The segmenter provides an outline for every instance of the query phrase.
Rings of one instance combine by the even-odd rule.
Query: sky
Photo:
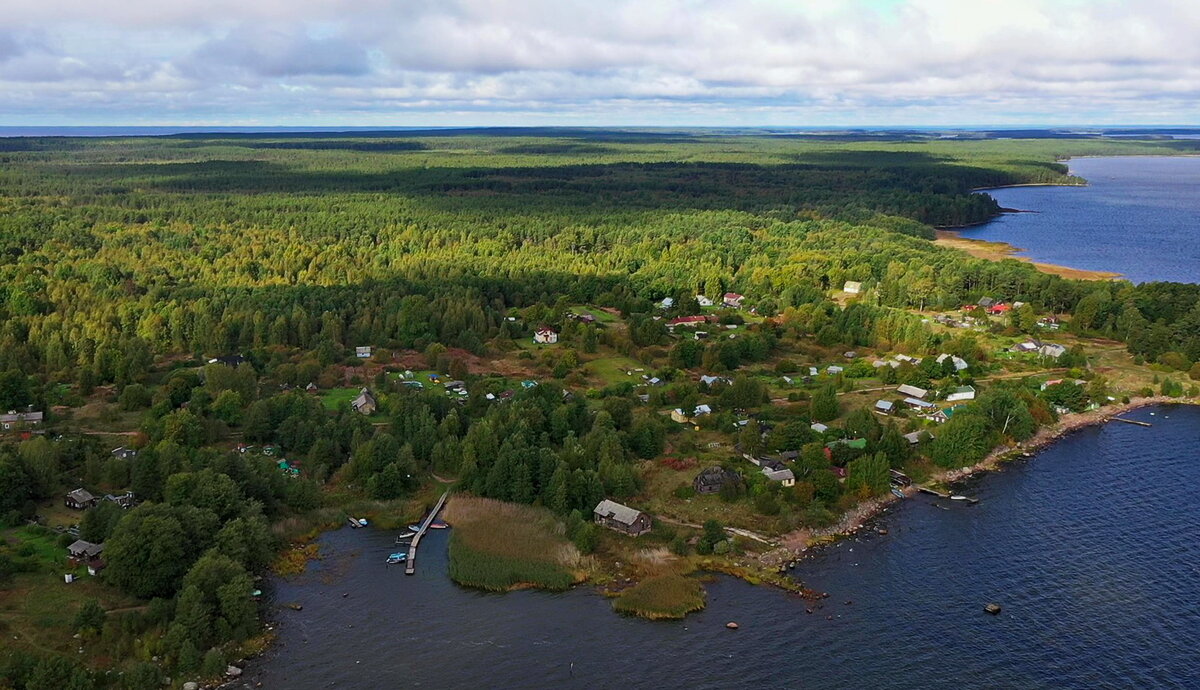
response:
[[[1200,124],[1200,0],[0,0],[0,125],[619,126],[897,126],[1124,124]]]

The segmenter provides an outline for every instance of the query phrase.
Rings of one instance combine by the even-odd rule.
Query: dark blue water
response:
[[[806,615],[805,601],[725,577],[708,586],[709,608],[680,622],[652,622],[616,616],[607,600],[584,589],[558,594],[527,592],[485,594],[457,588],[446,577],[445,532],[433,532],[423,545],[415,577],[381,563],[391,548],[391,535],[373,530],[341,530],[321,539],[327,557],[304,576],[278,584],[277,601],[299,601],[303,611],[280,610],[279,645],[249,667],[247,677],[269,688],[419,687],[632,688],[963,688],[1196,688],[1200,680],[1200,408],[1163,407],[1132,412],[1128,417],[1155,422],[1151,429],[1116,423],[1081,431],[1038,455],[962,487],[982,500],[974,507],[946,501],[942,510],[926,497],[909,499],[882,519],[890,534],[846,541],[796,568],[808,584],[831,593],[822,610]],[[995,600],[1005,608],[998,618],[982,613],[982,605]],[[736,633],[723,627],[730,619],[742,624]]]
[[[1113,157],[1076,159],[1069,162],[1071,172],[1088,180],[1086,187],[1017,187],[987,191],[1004,207],[1038,212],[1007,214],[990,223],[962,231],[964,237],[1009,243],[1025,250],[1021,255],[1037,260],[1082,269],[1117,272],[1135,283],[1151,281],[1200,282],[1200,157]]]

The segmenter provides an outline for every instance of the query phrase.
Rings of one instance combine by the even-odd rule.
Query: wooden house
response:
[[[364,387],[361,390],[359,395],[350,403],[353,410],[367,416],[371,415],[376,411],[378,404],[375,398],[369,389]]]
[[[66,507],[77,510],[84,510],[93,506],[97,503],[97,499],[93,494],[82,488],[78,488],[67,493],[65,497],[64,503]]]
[[[10,410],[4,414],[0,414],[0,427],[7,432],[12,432],[29,431],[38,429],[42,426],[44,419],[44,412],[28,409],[20,412],[14,410]]]
[[[725,486],[739,484],[742,480],[741,475],[736,472],[715,465],[704,470],[693,479],[693,487],[697,494],[710,494],[717,493]]]
[[[650,531],[652,526],[652,522],[649,516],[642,512],[607,499],[598,504],[594,510],[594,521],[601,526],[635,537]]]

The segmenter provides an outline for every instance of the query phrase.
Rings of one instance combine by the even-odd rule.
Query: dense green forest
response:
[[[451,475],[477,495],[545,506],[571,520],[573,540],[586,553],[595,537],[581,520],[601,498],[633,496],[641,487],[635,463],[663,455],[670,429],[657,406],[691,407],[714,395],[723,411],[710,424],[733,425],[731,412],[761,405],[766,391],[737,371],[804,340],[826,348],[878,347],[952,353],[975,362],[974,340],[933,334],[912,310],[956,308],[984,297],[1029,302],[1036,311],[1067,314],[1076,333],[1115,338],[1140,357],[1185,370],[1200,359],[1200,285],[1069,281],[1016,261],[988,262],[931,243],[934,227],[982,222],[1000,211],[980,187],[1031,182],[1077,184],[1059,160],[1068,155],[1171,152],[1184,144],[1093,140],[951,141],[817,141],[787,137],[538,132],[534,135],[260,136],[0,140],[0,410],[34,409],[77,408],[99,395],[138,419],[136,460],[114,456],[100,442],[40,437],[0,445],[0,522],[18,526],[76,478],[91,487],[130,488],[144,503],[126,513],[93,509],[82,525],[86,538],[107,543],[107,582],[148,605],[109,623],[84,620],[112,658],[160,659],[181,673],[219,671],[227,646],[254,634],[253,576],[269,563],[281,537],[270,526],[321,507],[323,485],[336,479],[372,500],[408,496],[430,471]],[[827,516],[842,495],[878,491],[913,452],[896,427],[864,411],[849,415],[844,433],[868,440],[868,450],[836,445],[833,461],[849,470],[844,487],[831,475],[824,442],[804,420],[783,417],[738,438],[755,450],[803,449],[796,468],[811,497],[761,493],[756,508],[792,526]],[[332,411],[300,388],[317,381],[330,388],[334,365],[356,366],[355,345],[413,354],[425,368],[467,379],[470,356],[509,351],[543,322],[560,328],[563,348],[541,354],[557,380],[517,390],[507,406],[489,403],[513,383],[483,380],[460,402],[382,374],[369,382],[382,403],[372,420],[345,408]],[[945,426],[929,453],[946,468],[985,453],[1002,435],[1024,439],[1053,415],[1044,399],[1016,386],[998,386]],[[695,295],[717,298],[728,291],[744,294],[762,320],[733,340],[672,340],[662,318],[701,313]],[[579,394],[578,355],[599,348],[668,362],[645,408],[627,383]],[[0,671],[18,687],[94,687],[113,683],[69,661],[17,654]],[[284,477],[273,458],[213,447],[233,430],[247,443],[274,444],[306,468],[302,479]],[[958,386],[964,377],[931,359],[888,376],[923,386]],[[567,314],[580,303],[620,314],[621,328],[571,320]],[[161,669],[150,663],[130,668],[123,687],[154,687]],[[813,419],[839,415],[831,386],[812,394]],[[832,297],[847,280],[864,282],[866,298],[844,306]],[[729,385],[698,385],[679,369],[728,373]],[[0,553],[0,581],[21,569],[28,555]],[[205,361],[236,353],[246,360],[234,367]],[[718,316],[722,326],[744,323],[731,311]]]

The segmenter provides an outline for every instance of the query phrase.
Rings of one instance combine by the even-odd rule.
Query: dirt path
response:
[[[748,530],[732,527],[723,527],[725,531],[732,534],[749,538],[774,547],[778,542],[758,533]],[[655,514],[654,518],[662,522],[697,529],[703,529],[703,526]]]

